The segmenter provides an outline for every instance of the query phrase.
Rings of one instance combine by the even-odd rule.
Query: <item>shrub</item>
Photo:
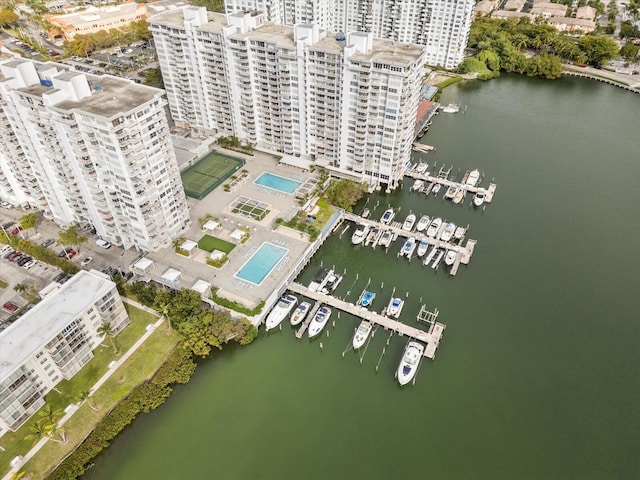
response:
[[[217,296],[217,288],[212,288],[211,299],[219,305],[242,314],[249,316],[253,316],[259,314],[263,309],[265,304],[264,300],[259,303],[255,308],[251,309],[237,302],[230,300],[226,298]]]

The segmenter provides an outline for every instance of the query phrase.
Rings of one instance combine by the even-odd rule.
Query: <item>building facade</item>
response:
[[[256,10],[264,12],[266,20],[275,23],[293,26],[299,24],[316,24],[322,29],[335,33],[356,31],[372,33],[374,38],[386,39],[406,43],[425,45],[427,49],[426,64],[442,66],[451,69],[456,68],[463,59],[470,28],[475,0],[320,0],[316,1],[304,0],[225,0],[225,12],[232,13]]]
[[[119,333],[130,321],[115,285],[106,275],[93,271],[81,271],[59,289],[46,297],[31,310],[0,333],[0,437],[9,430],[15,431],[45,404],[44,397],[63,379],[71,379],[93,356],[93,351],[105,338],[99,331],[101,324],[109,324],[114,334]]]
[[[350,33],[346,35],[330,35],[315,25],[306,24],[289,27],[262,21],[264,16],[255,12],[229,15],[215,14],[196,6],[154,15],[150,20],[171,112],[175,122],[196,130],[233,135],[262,149],[307,159],[336,173],[372,184],[384,184],[395,187],[409,158],[425,58],[424,47],[385,40],[374,40],[371,33]]]
[[[0,196],[18,204],[29,203],[63,228],[73,224],[95,229],[100,237],[114,244],[146,251],[155,251],[168,245],[189,225],[189,214],[169,131],[162,90],[136,84],[130,81],[106,75],[98,76],[77,72],[64,65],[50,62],[44,63],[18,58],[13,58],[0,63]]]

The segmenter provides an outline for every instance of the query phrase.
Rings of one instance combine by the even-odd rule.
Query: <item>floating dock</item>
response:
[[[377,313],[344,301],[335,297],[314,292],[299,283],[293,282],[288,285],[288,289],[293,292],[312,299],[316,301],[316,306],[300,328],[296,333],[296,338],[301,338],[307,328],[317,309],[321,304],[325,304],[343,311],[381,326],[386,330],[391,330],[402,336],[407,336],[427,344],[423,356],[434,360],[436,351],[446,327],[442,324],[434,321],[431,325],[429,332],[410,326]]]
[[[449,180],[447,178],[451,171],[443,172],[442,169],[437,176],[433,176],[428,172],[421,174],[414,171],[406,171],[404,176],[416,179],[420,179],[430,183],[438,183],[442,185],[447,189],[451,187],[460,188],[472,193],[483,192],[485,195],[484,203],[491,203],[497,187],[496,183],[490,183],[487,188],[475,186],[466,185],[462,183]]]

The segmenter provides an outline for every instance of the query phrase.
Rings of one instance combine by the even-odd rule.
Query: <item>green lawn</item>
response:
[[[107,346],[100,346],[94,350],[94,358],[86,365],[70,380],[63,380],[56,386],[57,392],[53,390],[46,397],[46,401],[55,409],[63,410],[70,404],[75,403],[78,396],[81,391],[90,389],[95,383],[108,369],[108,365],[111,361],[116,360],[133,345],[144,332],[147,325],[154,322],[158,319],[150,314],[135,307],[124,304],[132,322],[115,338],[119,350],[119,354],[114,354],[113,350],[107,341]],[[8,432],[0,440],[0,444],[5,450],[0,452],[0,476],[8,470],[10,461],[16,456],[25,454],[32,447],[32,442],[24,439],[29,434],[31,425],[39,418],[37,412],[20,428],[15,432]]]
[[[202,250],[209,252],[211,252],[214,250],[218,250],[228,254],[232,251],[235,246],[235,244],[226,241],[219,238],[208,235],[204,235],[198,242],[198,247]]]

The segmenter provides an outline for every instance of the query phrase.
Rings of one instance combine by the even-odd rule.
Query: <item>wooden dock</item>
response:
[[[435,322],[432,324],[429,332],[407,325],[377,313],[344,301],[335,297],[314,292],[299,283],[293,282],[288,285],[288,289],[293,292],[312,299],[316,301],[316,306],[304,323],[296,333],[296,338],[301,338],[307,328],[317,309],[321,304],[325,304],[343,311],[381,326],[386,330],[391,330],[402,336],[408,336],[426,344],[424,356],[428,358],[433,359],[445,329],[443,324]]]
[[[415,179],[420,179],[426,182],[433,183],[439,183],[448,189],[449,187],[453,186],[457,188],[462,188],[467,191],[472,193],[483,192],[485,195],[484,203],[491,203],[497,187],[496,183],[490,183],[487,188],[476,186],[465,185],[461,183],[449,180],[446,178],[450,172],[450,170],[444,177],[441,175],[442,171],[437,176],[433,176],[428,172],[422,174],[412,171],[406,171],[405,176]]]

